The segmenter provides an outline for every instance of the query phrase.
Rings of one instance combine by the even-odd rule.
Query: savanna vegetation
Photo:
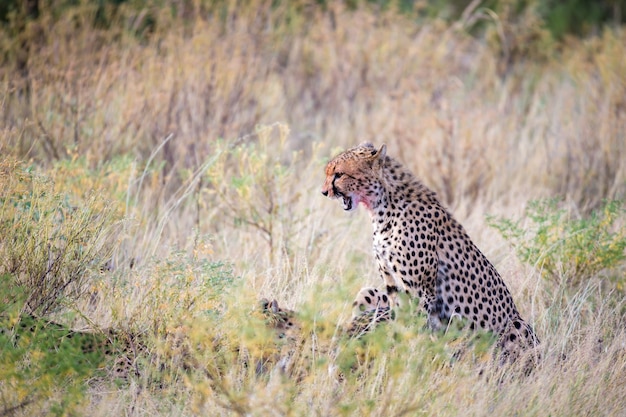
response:
[[[626,38],[624,1],[312,1],[94,1],[0,1],[0,415],[252,415],[386,416],[457,415],[620,416],[626,409],[626,134]],[[452,328],[439,334],[424,330],[424,318],[408,310],[361,341],[344,339],[341,328],[350,319],[352,298],[362,286],[378,285],[366,212],[347,213],[320,194],[324,164],[335,152],[364,141],[382,144],[434,189],[502,274],[520,310],[541,339],[541,362],[526,376],[492,361],[492,338]],[[302,328],[299,337],[277,338],[257,306],[262,296],[295,310]],[[127,373],[118,374],[120,356],[125,360]]]

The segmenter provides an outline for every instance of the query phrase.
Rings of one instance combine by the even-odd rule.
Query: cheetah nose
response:
[[[323,190],[321,191],[324,196],[328,196],[328,190]]]

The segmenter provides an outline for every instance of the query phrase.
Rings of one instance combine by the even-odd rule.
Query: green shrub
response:
[[[87,194],[85,200],[73,199],[71,195],[57,192],[53,181],[49,178],[38,174],[24,164],[9,160],[0,161],[0,274],[9,274],[15,277],[17,284],[23,287],[26,294],[24,310],[41,317],[59,308],[63,299],[74,299],[82,294],[91,275],[98,272],[108,262],[113,248],[112,233],[115,227],[116,217],[114,206],[105,202],[94,190]]]
[[[225,297],[237,282],[230,265],[194,255],[190,255],[182,251],[176,251],[162,261],[158,261],[147,271],[152,277],[152,284],[147,286],[148,293],[144,296],[143,308],[150,316],[150,325],[159,332],[169,325],[182,323],[200,317],[205,320],[215,318],[222,314],[225,308]],[[159,315],[149,314],[154,311],[162,311]]]
[[[295,207],[304,194],[298,189],[297,180],[300,170],[301,153],[289,151],[287,142],[289,129],[287,125],[278,123],[268,126],[259,126],[254,134],[241,138],[236,144],[221,143],[222,149],[218,150],[219,160],[208,169],[208,185],[205,191],[209,199],[220,204],[223,210],[234,226],[248,228],[261,235],[267,244],[270,259],[275,260],[278,251],[282,250],[289,253],[298,229],[305,220],[306,216],[297,216]]]
[[[29,290],[20,286],[11,275],[0,275],[0,382],[0,415],[9,415],[23,409],[31,413],[49,413],[53,415],[65,415],[72,412],[79,404],[85,390],[87,380],[98,374],[105,363],[104,352],[96,347],[107,340],[100,334],[74,332],[69,328],[22,312],[22,307],[29,297]]]
[[[559,207],[557,199],[530,201],[525,213],[525,221],[490,217],[488,221],[515,249],[518,256],[521,261],[539,269],[546,280],[556,282],[564,281],[569,287],[578,288],[588,278],[604,271],[607,278],[620,290],[624,290],[624,277],[609,272],[622,264],[626,258],[626,231],[623,226],[626,211],[621,201],[606,201],[603,205],[588,216],[578,216],[570,210]]]

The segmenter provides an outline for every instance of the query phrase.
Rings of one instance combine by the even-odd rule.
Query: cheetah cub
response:
[[[355,302],[361,312],[390,310],[397,303],[397,291],[404,291],[411,296],[419,298],[421,307],[428,313],[428,326],[435,330],[445,327],[452,316],[461,316],[467,320],[472,330],[478,327],[496,332],[499,336],[498,344],[503,360],[515,360],[522,351],[536,346],[539,342],[532,328],[520,316],[510,292],[496,269],[475,245],[465,230],[442,205],[436,195],[396,160],[386,155],[386,145],[376,149],[372,144],[366,143],[345,151],[333,158],[326,166],[326,177],[322,190],[322,195],[339,200],[345,211],[353,211],[361,203],[369,212],[373,226],[373,243],[375,256],[384,285],[384,290],[368,288],[360,291]]]

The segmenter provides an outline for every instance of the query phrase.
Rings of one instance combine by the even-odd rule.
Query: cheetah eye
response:
[[[338,172],[337,171],[334,175],[334,179],[337,179],[343,176],[345,174]]]

